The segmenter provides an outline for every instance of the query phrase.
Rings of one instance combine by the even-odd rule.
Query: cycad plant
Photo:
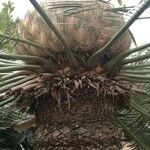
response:
[[[8,105],[12,107],[16,106],[23,111],[35,115],[35,121],[30,119],[22,124],[15,125],[14,129],[21,131],[28,129],[31,123],[36,123],[35,140],[34,148],[38,150],[47,150],[51,149],[57,150],[61,149],[68,150],[121,150],[124,144],[126,133],[128,140],[135,140],[129,145],[133,148],[145,149],[146,150],[150,149],[150,140],[149,121],[150,117],[149,106],[149,73],[150,75],[149,60],[150,57],[149,50],[150,43],[131,49],[130,50],[131,42],[134,38],[128,29],[150,5],[150,0],[140,2],[130,13],[133,13],[131,17],[126,24],[121,14],[131,9],[127,7],[115,9],[109,2],[92,0],[86,1],[67,1],[63,0],[57,1],[46,1],[41,6],[34,0],[30,0],[37,11],[29,11],[26,16],[18,25],[18,34],[16,37],[1,33],[0,37],[12,40],[18,42],[15,52],[18,54],[10,54],[0,53],[0,70],[1,74],[0,91],[0,107]]]

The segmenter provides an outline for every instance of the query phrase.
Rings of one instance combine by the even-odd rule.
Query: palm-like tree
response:
[[[1,84],[0,93],[0,106],[14,107],[14,104],[22,110],[35,115],[35,122],[33,118],[22,123],[14,122],[18,125],[13,125],[14,130],[25,131],[31,125],[36,123],[35,140],[35,149],[92,149],[103,150],[110,149],[115,150],[122,149],[122,141],[125,141],[123,133],[127,133],[129,139],[135,140],[131,146],[137,148],[146,150],[150,149],[149,138],[150,137],[149,124],[150,115],[149,108],[149,83],[150,75],[149,60],[150,56],[149,51],[150,43],[129,50],[130,42],[132,37],[128,29],[133,22],[150,6],[150,0],[145,1],[141,1],[136,11],[126,24],[121,17],[120,13],[126,11],[130,8],[122,8],[114,9],[105,1],[65,1],[49,3],[43,6],[44,10],[41,7],[35,0],[29,0],[38,12],[29,12],[24,21],[19,24],[19,34],[20,38],[4,34],[0,34],[1,39],[8,39],[7,44],[9,40],[18,42],[18,47],[16,50],[20,54],[8,54],[0,53],[0,60]]]

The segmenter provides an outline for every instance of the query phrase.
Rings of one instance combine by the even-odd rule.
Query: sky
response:
[[[146,20],[141,19],[143,20],[139,20],[134,23],[130,28],[130,29],[134,36],[138,45],[142,45],[142,44],[150,42],[150,19],[144,19]],[[23,18],[27,10],[32,9],[33,9],[33,7],[31,3],[30,4],[29,0],[11,0],[14,4],[15,8],[14,15],[13,13],[14,17],[15,18],[20,17],[18,18]],[[132,6],[136,4],[139,4],[137,3],[141,0],[122,0],[123,4],[125,4],[127,6]],[[144,12],[142,16],[146,16],[150,17],[150,8],[145,12]],[[8,1],[6,0],[0,0],[0,8],[2,7],[2,3]],[[115,6],[119,5],[118,4],[117,0],[111,0],[114,2]],[[37,0],[38,2],[42,0]]]

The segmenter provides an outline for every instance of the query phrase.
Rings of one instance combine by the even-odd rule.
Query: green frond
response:
[[[124,117],[125,119],[118,119],[118,123],[122,126],[123,130],[127,135],[131,137],[131,141],[133,141],[137,144],[134,145],[136,145],[135,149],[146,150],[150,149],[150,135],[147,133],[150,132],[149,129],[148,129],[145,127],[146,125],[141,124],[134,123],[138,121],[138,123],[140,123],[139,122],[135,116],[131,114],[126,114],[126,119],[124,114]]]
[[[123,73],[132,74],[140,74],[138,75],[144,74],[142,75],[146,74],[150,74],[150,69],[146,68],[148,69],[136,69],[132,70],[126,69],[128,70],[124,69]]]
[[[41,66],[35,65],[15,65],[15,66],[1,67],[0,68],[0,73],[8,72],[13,71],[25,70],[32,71],[40,73],[44,72],[44,71]]]
[[[34,56],[24,55],[20,55],[6,54],[0,54],[0,59],[4,59],[15,60],[23,60],[36,63],[37,62],[42,64],[47,70],[47,71],[54,72],[52,71],[56,70],[57,66],[56,66],[49,61],[41,57]]]
[[[148,80],[144,79],[146,80],[142,79],[138,79],[130,78],[121,76],[117,77],[120,79],[118,80],[127,81],[132,83],[136,83],[134,84],[139,83],[150,83],[150,82],[149,78]]]
[[[125,77],[136,79],[146,80],[150,80],[150,75],[143,75],[131,74],[127,73],[129,74],[125,73],[124,73],[119,74]]]
[[[150,97],[149,97],[142,95],[138,94],[134,94],[131,98],[130,106],[130,110],[126,110],[122,111],[118,120],[119,124],[123,127],[124,130],[127,135],[130,135],[132,141],[133,140],[136,144],[136,148],[139,147],[144,148],[142,149],[146,150],[150,149],[150,127],[149,129],[150,121],[150,108],[149,110],[150,104]]]
[[[113,70],[115,66],[117,66],[119,64],[125,64],[125,62],[122,63],[122,61],[130,55],[136,52],[143,51],[147,48],[150,47],[150,43],[146,43],[148,44],[145,44],[141,46],[134,48],[130,50],[125,51],[121,53],[105,64],[105,67],[104,65],[105,70],[109,72]],[[150,57],[148,56],[147,56],[148,58]],[[131,58],[134,59],[136,58]]]
[[[148,0],[138,9],[138,10],[129,20],[114,36],[104,47],[97,51],[90,57],[89,62],[89,66],[91,66],[95,60],[95,57],[97,57],[101,55],[101,54],[105,52],[119,39],[121,35],[124,35],[122,34],[126,32],[125,31],[129,30],[128,29],[136,20],[149,6],[150,5],[150,1]]]
[[[131,63],[131,65],[127,65],[122,68],[125,69],[133,69],[131,70],[136,69],[140,70],[145,69],[150,69],[148,68],[150,65],[150,63],[143,63],[141,64],[136,64],[132,65]]]
[[[4,86],[10,83],[15,82],[19,80],[24,78],[26,76],[18,76],[7,80],[5,80],[1,78],[0,79],[0,87],[3,86]]]
[[[37,75],[33,74],[31,75],[16,82],[12,83],[9,84],[2,87],[0,87],[0,93],[6,92],[6,91],[10,90],[10,88],[14,87],[21,84],[33,79],[37,77]]]
[[[131,99],[130,106],[129,110],[124,110],[120,113],[118,121],[119,123],[123,128],[126,134],[133,138],[130,139],[136,142],[136,148],[140,146],[141,147],[145,150],[146,150],[150,149],[150,127],[149,129],[150,123],[150,96],[145,95],[141,94],[134,94],[129,98]],[[144,88],[145,88],[147,92],[150,92],[150,84],[148,83],[149,84],[145,84]]]
[[[6,99],[1,102],[0,103],[0,107],[1,107],[10,103],[16,100],[15,99],[14,97],[10,97]]]
[[[137,57],[124,60],[122,63],[123,65],[136,62],[148,59],[150,58],[150,54],[146,54],[146,55],[137,56]]]
[[[6,80],[16,77],[21,76],[25,76],[30,75],[33,73],[29,71],[23,71],[25,70],[21,71],[13,72],[11,73],[2,75],[0,79],[2,80]]]
[[[146,110],[137,104],[136,103],[136,102],[131,101],[130,105],[131,109],[132,109],[141,114],[144,118],[145,119],[146,119],[150,120],[150,111]],[[150,101],[149,100],[149,102],[150,102]]]

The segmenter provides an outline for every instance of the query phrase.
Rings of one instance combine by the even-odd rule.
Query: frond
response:
[[[142,149],[146,150],[150,149],[150,108],[150,97],[145,96],[138,94],[134,94],[131,98],[130,106],[129,110],[123,110],[120,114],[118,119],[118,123],[120,124],[126,134],[124,135],[127,137],[128,141],[134,144],[130,147],[132,147],[136,149],[142,150]],[[146,87],[150,85],[148,83]]]

